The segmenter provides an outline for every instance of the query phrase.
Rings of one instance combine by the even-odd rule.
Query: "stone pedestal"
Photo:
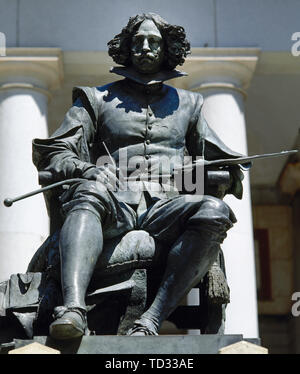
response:
[[[260,347],[255,344],[245,341],[241,341],[233,344],[220,349],[219,353],[222,354],[268,354],[268,349],[264,348],[265,347]]]
[[[48,347],[42,344],[35,342],[30,344],[8,351],[10,352],[7,353],[12,354],[60,354],[60,352],[59,351]]]
[[[48,337],[36,337],[32,340],[15,340],[11,345],[2,345],[2,353],[6,353],[10,350],[19,348],[32,343],[36,342],[59,351],[63,354],[104,354],[108,355],[135,354],[160,355],[169,354],[174,355],[178,354],[182,355],[187,354],[191,355],[196,354],[218,354],[220,349],[235,343],[243,341],[243,335],[202,335],[198,336],[184,335],[175,335],[173,336],[148,336],[144,337],[116,336],[88,336],[68,342],[60,341],[56,341]],[[250,343],[260,344],[259,339],[249,339]]]

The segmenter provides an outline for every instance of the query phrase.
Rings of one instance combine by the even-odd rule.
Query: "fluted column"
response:
[[[39,188],[37,172],[32,163],[32,139],[36,137],[46,138],[48,134],[47,119],[47,109],[50,92],[60,86],[63,74],[61,56],[61,50],[54,48],[16,48],[7,50],[7,56],[0,58],[0,194],[1,201],[0,208],[0,282],[8,278],[13,273],[21,273],[25,271],[29,261],[36,250],[48,235],[49,227],[47,214],[42,194],[16,203],[10,208],[5,207],[2,202],[7,197],[13,197]]]
[[[204,115],[209,125],[225,143],[230,148],[245,155],[248,153],[247,146],[245,112],[245,104],[246,90],[250,83],[258,59],[259,49],[216,49],[203,49],[189,61],[189,85],[188,89],[200,92],[205,98],[203,109]],[[227,276],[231,294],[231,302],[227,305],[225,330],[225,334],[242,334],[246,337],[253,338],[258,336],[256,285],[253,232],[249,175],[246,171],[243,183],[244,193],[242,201],[230,195],[224,199],[233,210],[238,221],[230,231],[222,246],[225,258]]]

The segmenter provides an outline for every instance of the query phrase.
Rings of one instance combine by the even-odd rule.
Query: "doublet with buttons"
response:
[[[103,222],[104,238],[113,237],[123,232],[142,227],[156,237],[165,237],[170,234],[166,228],[169,223],[175,239],[175,231],[185,226],[180,218],[183,214],[185,220],[197,211],[198,217],[193,222],[202,227],[212,208],[214,213],[208,223],[222,236],[222,232],[230,227],[235,220],[234,215],[226,204],[220,200],[209,196],[188,196],[177,191],[170,178],[165,185],[161,179],[151,180],[151,176],[169,174],[172,169],[183,165],[185,155],[193,157],[202,156],[206,159],[232,158],[242,156],[227,147],[208,126],[201,113],[203,98],[200,94],[170,87],[161,81],[145,84],[131,77],[100,87],[76,87],[73,91],[73,105],[67,113],[61,127],[48,139],[33,139],[33,160],[39,171],[50,171],[54,181],[77,177],[83,177],[93,169],[113,158],[116,165],[127,172],[127,176],[133,175],[150,175],[149,181],[134,180],[125,191],[112,191],[106,188],[98,190],[99,185],[94,181],[86,180],[73,186],[60,197],[63,215],[68,214],[71,210],[86,209],[96,214]],[[231,193],[241,199],[242,187],[240,175],[236,173]]]
[[[83,175],[85,171],[98,165],[108,156],[104,143],[118,166],[127,168],[128,176],[139,169],[144,173],[159,174],[168,174],[175,167],[182,166],[186,154],[192,157],[203,156],[207,159],[237,157],[241,156],[227,147],[208,126],[201,113],[203,98],[201,94],[180,89],[176,89],[161,82],[150,84],[144,84],[127,77],[125,79],[99,87],[76,87],[73,91],[73,105],[66,115],[62,125],[50,138],[45,140],[35,139],[33,143],[33,160],[38,169],[51,171],[55,179],[70,178]],[[122,194],[122,199],[127,202],[135,203],[141,198],[138,193]],[[233,194],[242,188],[240,181],[236,181],[237,188],[233,189]]]

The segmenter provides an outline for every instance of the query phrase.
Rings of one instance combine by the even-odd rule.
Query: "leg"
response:
[[[68,201],[64,201],[63,210],[66,216],[65,221],[60,234],[60,240],[61,280],[64,305],[56,308],[54,312],[55,320],[50,326],[50,333],[52,337],[59,339],[65,339],[74,338],[83,335],[87,327],[85,298],[87,289],[94,271],[97,261],[102,252],[103,246],[103,236],[109,237],[113,237],[117,234],[128,231],[135,225],[133,213],[125,207],[118,205],[116,201],[105,187],[100,188],[96,182],[92,181],[85,181],[74,187],[74,191],[68,191]],[[104,221],[105,225],[101,226]]]
[[[103,243],[101,220],[93,213],[87,210],[76,210],[70,212],[63,226],[60,236],[61,277],[63,297],[65,306],[81,306],[85,309],[85,294],[98,258],[102,251]]]
[[[149,309],[143,314],[129,334],[134,335],[156,334],[162,323],[176,307],[184,295],[195,285],[201,280],[217,257],[219,250],[219,246],[226,236],[227,229],[233,225],[229,217],[234,221],[230,211],[224,203],[220,202],[216,199],[199,202],[195,199],[189,210],[190,214],[186,214],[185,232],[180,237],[172,246],[168,256],[167,263],[164,276],[155,298]]]
[[[211,242],[208,237],[200,236],[198,232],[186,231],[172,247],[168,256],[167,264],[164,276],[155,298],[149,309],[144,313],[140,319],[142,325],[146,325],[150,331],[157,332],[163,322],[176,307],[180,301],[189,291],[192,287],[199,283],[199,282],[207,272],[218,255],[219,247],[218,243]]]
[[[64,308],[57,308],[57,317],[61,316],[50,327],[50,333],[54,338],[65,339],[82,335],[86,327],[86,315],[85,295],[98,258],[102,251],[103,244],[102,229],[100,219],[92,212],[88,210],[79,209],[70,212],[66,219],[60,234],[61,278]]]

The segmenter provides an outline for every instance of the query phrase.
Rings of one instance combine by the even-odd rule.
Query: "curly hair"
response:
[[[173,70],[178,65],[183,65],[186,55],[190,54],[190,44],[186,39],[185,31],[183,27],[169,24],[162,18],[158,15],[153,13],[149,13],[145,14],[139,14],[130,18],[127,26],[123,28],[121,33],[115,36],[112,40],[107,43],[108,47],[108,53],[118,65],[131,66],[131,61],[130,50],[132,37],[144,20],[148,19],[153,21],[163,37],[165,44],[165,58],[162,66],[168,70]]]

